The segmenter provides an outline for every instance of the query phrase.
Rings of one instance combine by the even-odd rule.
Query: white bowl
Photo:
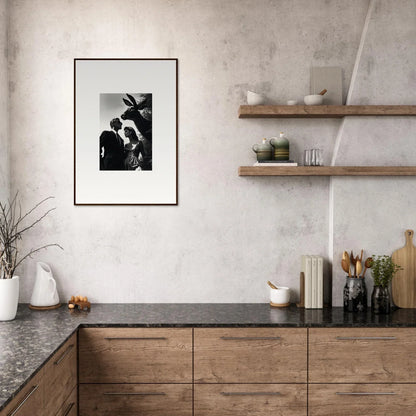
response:
[[[276,289],[270,288],[270,299],[272,303],[277,304],[287,304],[290,300],[290,289],[287,287],[279,287]]]
[[[304,103],[307,105],[321,105],[323,102],[323,95],[317,94],[313,94],[315,95],[308,95],[304,97]]]
[[[297,104],[297,100],[288,100],[287,103],[287,105],[291,105],[292,106]]]
[[[265,103],[265,96],[261,94],[256,93],[252,91],[247,91],[247,101],[248,105],[261,105]]]

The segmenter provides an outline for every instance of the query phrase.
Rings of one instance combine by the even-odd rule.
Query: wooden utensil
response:
[[[342,270],[343,268],[344,272],[348,273],[349,277],[351,277],[349,265],[349,263],[346,259],[342,259],[341,262]]]
[[[357,264],[360,260],[359,261],[359,256],[357,255],[355,259],[354,268],[354,277],[358,277],[357,268]],[[361,265],[361,269],[362,271],[362,267]]]
[[[397,272],[393,278],[392,283],[392,294],[395,305],[404,308],[416,308],[416,248],[413,244],[413,240],[414,230],[406,230],[405,233],[406,243],[404,247],[393,252],[392,257],[392,261],[403,268]]]
[[[353,254],[353,250],[351,250],[350,259],[350,263],[353,265],[355,265],[355,258]]]
[[[358,259],[356,263],[356,275],[358,278],[363,269],[361,261]]]
[[[327,91],[327,89],[323,89],[319,94],[320,95],[324,95]]]
[[[275,286],[272,282],[268,281],[267,283],[270,287],[274,289],[278,289],[279,288]]]
[[[351,277],[350,268],[350,261],[349,256],[347,252],[348,251],[344,251],[343,253],[342,260],[346,261],[345,262],[345,269],[343,265],[342,265],[344,272],[345,270],[348,274],[350,278]]]
[[[369,268],[371,268],[373,259],[371,258],[373,257],[370,257],[365,260],[365,264],[364,264],[365,266],[364,271],[362,276],[364,279],[366,271]]]

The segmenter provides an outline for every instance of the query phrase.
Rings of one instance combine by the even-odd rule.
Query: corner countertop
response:
[[[399,309],[388,315],[374,315],[370,312],[359,314],[345,313],[341,307],[312,310],[300,309],[293,305],[288,308],[273,308],[268,304],[230,304],[93,304],[90,311],[71,311],[64,305],[59,309],[47,311],[34,311],[29,309],[27,304],[20,304],[15,321],[0,322],[0,411],[13,398],[40,369],[43,365],[79,327],[260,327],[416,327],[416,309]]]

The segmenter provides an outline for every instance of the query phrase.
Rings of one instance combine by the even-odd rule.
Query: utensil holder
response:
[[[365,278],[361,277],[356,278],[347,276],[343,294],[344,306],[344,311],[349,312],[365,312],[367,309],[367,290],[365,282]]]

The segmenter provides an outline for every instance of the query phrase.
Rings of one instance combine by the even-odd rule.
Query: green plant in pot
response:
[[[41,215],[34,218],[35,212],[39,207],[52,197],[45,198],[34,206],[34,207],[26,212],[23,212],[19,200],[17,192],[13,199],[5,203],[0,202],[0,321],[5,321],[14,319],[16,315],[19,295],[19,276],[15,275],[16,270],[27,258],[32,256],[34,253],[52,246],[62,247],[55,243],[43,245],[37,248],[32,248],[28,252],[21,254],[19,245],[24,234],[34,227],[46,217],[54,208],[49,209]]]
[[[371,299],[372,309],[375,314],[386,314],[390,313],[390,292],[389,287],[394,275],[403,268],[393,262],[391,256],[385,255],[373,256],[371,263],[371,271],[374,282],[374,286]]]

